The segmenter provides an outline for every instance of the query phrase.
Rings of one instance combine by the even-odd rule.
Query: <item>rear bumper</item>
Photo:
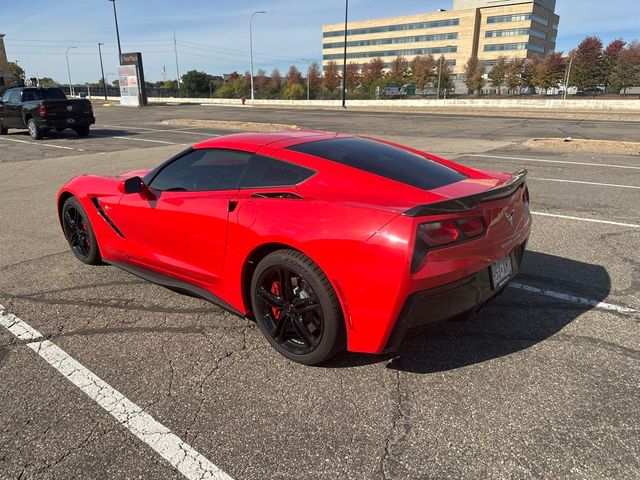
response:
[[[526,241],[510,252],[513,270],[513,274],[507,283],[496,289],[492,288],[490,268],[486,268],[474,274],[451,283],[434,288],[413,293],[406,300],[393,330],[388,340],[384,351],[389,352],[397,350],[409,329],[449,319],[467,313],[473,313],[502,293],[504,289],[519,271],[526,245]]]
[[[45,128],[73,128],[77,126],[89,126],[95,123],[95,117],[90,115],[82,115],[84,116],[61,118],[42,118],[39,122],[39,126]],[[70,123],[69,120],[74,120]]]

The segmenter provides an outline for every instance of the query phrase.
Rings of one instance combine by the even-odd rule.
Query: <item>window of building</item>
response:
[[[507,15],[491,16],[487,17],[487,23],[491,24],[496,23],[506,23],[522,21],[532,20],[544,26],[549,26],[549,21],[543,17],[533,14],[528,13],[526,14],[517,14]]]
[[[484,45],[484,51],[500,51],[527,50],[531,50],[540,53],[544,54],[545,50],[543,46],[531,43],[511,43],[507,44],[502,44]]]
[[[379,39],[347,41],[347,47],[355,47],[375,45],[380,45],[404,43],[414,43],[458,39],[458,33],[456,32],[451,33],[428,35],[402,37]],[[344,41],[340,42],[323,43],[323,49],[336,48],[344,48]]]
[[[151,182],[150,187],[162,191],[206,191],[225,190],[238,188],[238,184],[253,154],[248,152],[222,149],[199,149],[192,150],[163,167],[155,176]]]
[[[531,19],[535,22],[540,24],[544,26],[549,26],[549,21],[543,17],[533,14],[531,15]]]
[[[459,25],[459,18],[451,19],[433,21],[409,23],[405,24],[381,26],[365,28],[348,29],[347,31],[348,35],[358,35],[376,33],[397,31],[423,29],[436,28],[448,26],[454,26]],[[344,36],[344,30],[339,30],[337,31],[323,32],[323,37],[326,38]]]
[[[530,35],[542,39],[546,39],[547,35],[543,32],[535,29],[525,28],[518,28],[520,29],[497,30],[486,31],[485,37],[490,38],[504,37],[513,36]]]
[[[552,28],[557,31],[559,26],[558,23],[553,23]]]
[[[425,55],[438,54],[453,53],[457,52],[457,46],[447,46],[445,47],[439,47],[415,49],[396,50],[361,52],[353,52],[347,54],[347,58],[373,58],[387,56],[408,56]],[[323,60],[336,60],[344,58],[343,52],[336,54],[327,54],[323,55]]]
[[[464,175],[450,168],[403,149],[391,146],[381,142],[360,138],[338,138],[327,140],[321,140],[290,146],[288,149],[319,157],[419,188],[427,190],[437,188],[466,179]]]

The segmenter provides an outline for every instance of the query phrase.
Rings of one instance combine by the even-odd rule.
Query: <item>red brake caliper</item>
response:
[[[271,293],[277,296],[281,295],[280,281],[274,281],[271,287]],[[274,307],[271,307],[272,312],[275,319],[278,321],[281,315],[281,311],[278,308]]]

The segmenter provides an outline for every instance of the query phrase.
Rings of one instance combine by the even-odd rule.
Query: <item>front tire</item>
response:
[[[324,272],[308,257],[300,252],[292,250],[278,250],[266,256],[257,266],[252,278],[251,287],[251,301],[256,320],[260,329],[271,345],[280,353],[289,359],[307,365],[315,365],[323,362],[345,348],[345,327],[341,309],[337,296]]]
[[[43,131],[37,124],[34,118],[30,118],[27,123],[27,129],[28,127],[29,135],[35,140],[39,140],[43,138]]]
[[[93,265],[97,265],[101,263],[101,257],[95,235],[93,229],[86,213],[79,201],[74,197],[70,197],[64,203],[62,210],[62,219],[63,231],[71,249],[77,259],[86,264]]]

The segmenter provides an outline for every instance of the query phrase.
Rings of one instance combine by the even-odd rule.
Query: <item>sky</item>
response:
[[[321,62],[322,24],[344,22],[344,0],[302,1],[298,0],[116,0],[123,52],[142,51],[147,82],[161,80],[163,68],[167,79],[176,78],[173,32],[175,28],[180,73],[195,69],[218,75],[236,70],[242,73],[249,70],[249,20],[253,12],[263,10],[268,13],[254,16],[253,28],[254,70],[262,68],[269,73],[276,66],[284,74],[293,63],[301,70],[307,69],[304,59]],[[110,83],[117,77],[117,48],[112,3],[107,0],[30,0],[26,2],[0,0],[0,33],[6,33],[5,44],[9,61],[18,60],[28,76],[49,77],[64,83],[68,82],[65,54],[68,47],[77,47],[69,51],[69,68],[73,83],[97,82],[100,77],[98,42],[102,42],[104,69]],[[587,35],[599,35],[606,44],[617,37],[629,41],[640,38],[640,0],[557,0],[556,12],[561,17],[557,42],[557,51],[567,51],[575,46]],[[451,0],[350,0],[349,5],[349,19],[355,20],[412,14],[433,11],[439,8],[451,9]]]

